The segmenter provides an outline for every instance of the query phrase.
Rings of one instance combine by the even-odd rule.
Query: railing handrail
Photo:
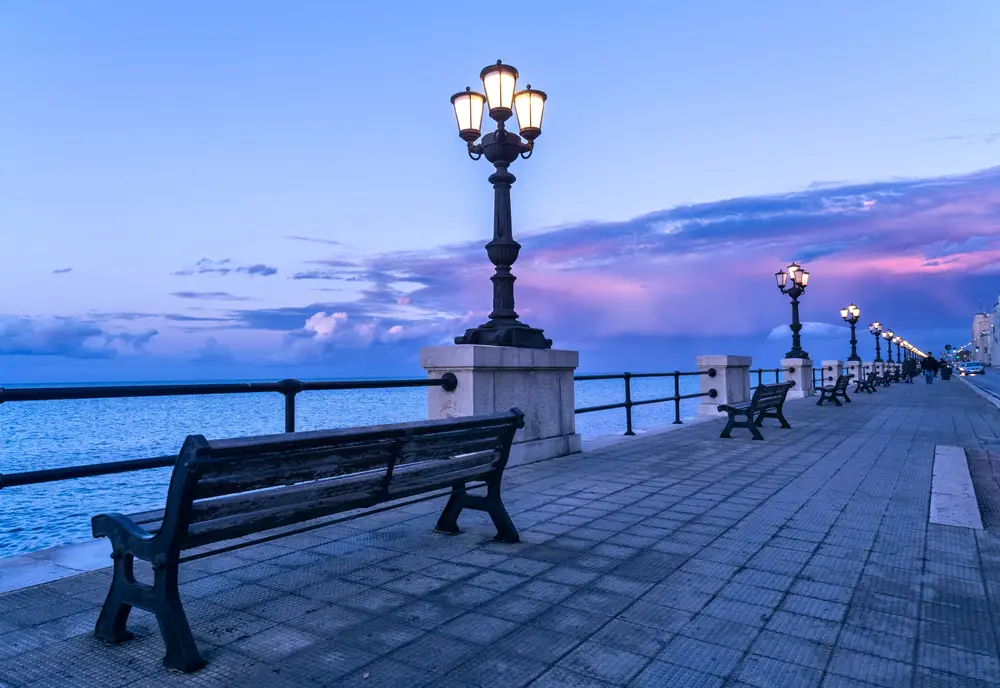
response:
[[[447,373],[440,378],[346,380],[305,381],[296,379],[285,379],[273,382],[148,384],[85,386],[49,386],[0,388],[0,403],[20,401],[42,401],[204,395],[263,393],[295,394],[304,391],[319,391],[427,387],[440,386],[451,392],[458,381],[453,374]]]

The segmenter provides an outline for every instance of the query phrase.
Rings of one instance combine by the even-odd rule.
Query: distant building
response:
[[[998,302],[987,312],[976,313],[973,320],[971,336],[972,344],[971,348],[972,360],[980,362],[987,366],[992,366],[995,359],[1000,364],[1000,359],[996,355],[1000,346],[997,340],[1000,315],[1000,296]]]

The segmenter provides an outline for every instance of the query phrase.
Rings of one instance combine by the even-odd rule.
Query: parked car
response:
[[[959,368],[959,375],[980,375],[985,374],[984,366],[978,362],[968,362]]]

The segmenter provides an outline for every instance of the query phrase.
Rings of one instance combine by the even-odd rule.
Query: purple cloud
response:
[[[170,293],[171,295],[179,298],[190,299],[216,300],[227,301],[249,301],[249,297],[238,296],[225,292],[206,292],[182,291]]]
[[[246,266],[234,266],[231,259],[224,259],[216,261],[206,258],[201,258],[193,267],[170,273],[175,276],[187,276],[209,274],[225,275],[234,274],[243,274],[251,276],[270,276],[278,273],[277,268],[261,264],[257,264]]]

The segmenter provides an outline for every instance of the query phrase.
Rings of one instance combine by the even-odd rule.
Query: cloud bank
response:
[[[517,309],[525,323],[544,328],[557,347],[594,351],[628,341],[650,342],[648,349],[678,341],[725,342],[730,348],[770,342],[775,346],[789,335],[790,299],[777,291],[772,274],[794,259],[811,271],[810,285],[800,304],[804,348],[816,354],[811,342],[838,342],[849,337],[838,310],[852,300],[862,308],[862,326],[877,319],[907,336],[908,331],[955,333],[968,328],[969,315],[980,301],[993,301],[1000,264],[1000,167],[962,176],[852,184],[822,183],[797,192],[676,207],[621,221],[573,223],[530,233],[514,227],[522,249],[515,265]],[[252,299],[212,288],[173,292],[174,297],[190,302],[207,302],[203,310],[157,316],[197,330],[200,343],[213,336],[216,344],[204,344],[203,360],[239,354],[238,341],[271,342],[267,360],[338,363],[347,351],[371,350],[373,361],[383,352],[444,343],[486,318],[492,305],[491,266],[482,247],[486,237],[424,251],[392,252],[374,256],[346,257],[338,241],[291,235],[292,240],[330,246],[331,255],[320,255],[288,271],[289,284],[303,285],[299,304],[264,308],[235,305]],[[46,326],[7,323],[0,352],[42,353],[106,351],[108,336],[100,322],[115,323],[110,312],[89,322],[53,321]],[[238,266],[231,261],[203,259],[177,274],[196,280],[228,275],[274,276],[278,269],[263,264]],[[115,346],[127,350],[132,344],[118,336]],[[314,291],[331,294],[325,301],[309,297]],[[940,346],[923,340],[922,348]]]

